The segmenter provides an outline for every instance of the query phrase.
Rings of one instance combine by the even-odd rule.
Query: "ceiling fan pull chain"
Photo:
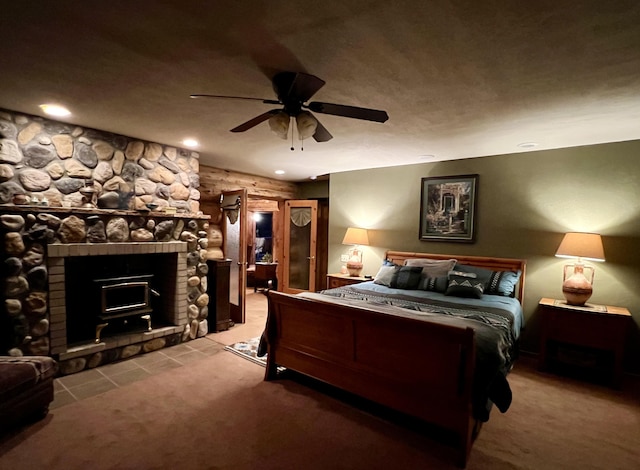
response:
[[[295,126],[291,126],[289,127],[293,130],[292,131],[291,135],[292,145],[290,149],[292,151],[294,151],[294,145],[293,147],[294,137],[294,132],[295,132],[293,128]]]

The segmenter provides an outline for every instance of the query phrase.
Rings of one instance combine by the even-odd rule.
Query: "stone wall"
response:
[[[207,240],[208,220],[202,216],[185,217],[178,215],[172,216],[161,213],[108,210],[45,208],[21,206],[2,206],[0,210],[0,229],[2,233],[3,274],[0,278],[4,297],[2,325],[4,333],[3,355],[52,355],[61,360],[63,372],[70,369],[74,372],[88,364],[95,366],[131,355],[134,348],[139,352],[152,350],[167,345],[167,339],[157,339],[172,336],[171,344],[206,335],[208,331]],[[176,291],[171,296],[175,313],[172,327],[102,342],[71,350],[66,347],[64,301],[65,292],[64,259],[70,256],[103,256],[140,253],[164,253],[177,252],[179,261],[176,276]],[[71,367],[63,361],[70,361]]]
[[[159,209],[169,206],[176,208],[178,212],[195,213],[199,212],[199,155],[195,152],[150,142],[145,142],[127,137],[0,109],[0,204],[10,203],[23,204],[36,203],[56,207],[81,207],[87,202],[81,191],[89,185],[95,189],[95,203],[104,208],[119,209],[143,209],[147,203],[157,204]]]
[[[207,334],[208,300],[206,274],[208,217],[200,212],[199,154],[191,151],[0,109],[0,229],[3,266],[0,281],[3,298],[0,313],[0,354],[22,355],[26,354],[51,355],[59,359],[64,373],[69,373]],[[50,282],[64,272],[64,258],[60,246],[70,256],[86,255],[99,256],[114,253],[152,253],[165,250],[176,251],[182,265],[176,278],[183,285],[177,286],[176,324],[164,329],[102,342],[83,348],[66,349],[66,345],[55,344],[65,326],[65,317],[50,312],[58,308],[61,282]],[[175,216],[165,208],[175,208]]]

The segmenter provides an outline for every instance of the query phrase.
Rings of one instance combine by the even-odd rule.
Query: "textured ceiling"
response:
[[[0,108],[40,115],[39,103],[60,102],[72,111],[70,123],[180,147],[185,136],[200,140],[201,164],[271,177],[276,169],[287,170],[282,179],[297,180],[339,171],[529,151],[516,145],[535,140],[543,150],[640,138],[640,3],[634,0],[560,2],[556,0],[522,1],[385,0],[261,1],[60,1],[52,2],[3,2],[0,18]],[[308,72],[326,80],[326,85],[313,96],[313,100],[386,110],[391,118],[384,124],[325,115],[315,115],[335,137],[329,142],[304,141],[304,151],[272,134],[266,122],[244,133],[232,133],[228,130],[274,107],[255,101],[189,99],[195,92],[275,99],[269,77],[281,70]]]

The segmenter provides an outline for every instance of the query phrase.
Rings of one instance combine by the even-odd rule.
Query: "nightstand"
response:
[[[366,278],[362,276],[350,276],[347,274],[327,274],[327,289],[335,288],[355,284],[366,281],[371,280]]]
[[[538,310],[541,322],[539,369],[546,370],[553,364],[607,373],[614,387],[619,387],[621,383],[624,345],[631,317],[630,311],[623,307],[591,305],[581,306],[570,306],[564,301],[546,298],[542,298],[539,303]],[[568,347],[567,352],[561,353],[563,347]]]

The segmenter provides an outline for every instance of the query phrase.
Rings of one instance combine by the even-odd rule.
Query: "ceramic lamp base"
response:
[[[363,264],[361,262],[349,261],[346,266],[350,276],[354,276],[355,277],[360,276],[361,273],[363,268]]]

